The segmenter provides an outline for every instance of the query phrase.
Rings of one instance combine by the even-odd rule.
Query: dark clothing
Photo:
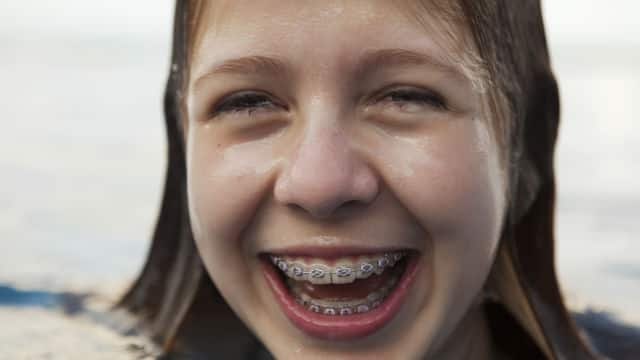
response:
[[[575,313],[574,318],[577,324],[581,327],[590,343],[602,354],[614,360],[635,360],[640,359],[640,327],[637,327],[617,322],[614,316],[605,312],[600,312],[588,310],[582,313]]]

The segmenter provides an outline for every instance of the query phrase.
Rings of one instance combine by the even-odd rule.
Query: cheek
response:
[[[208,272],[222,295],[244,321],[248,321],[246,310],[261,307],[256,291],[259,277],[247,277],[246,273],[261,274],[254,268],[258,264],[246,261],[251,250],[246,247],[252,243],[240,239],[270,187],[272,170],[280,162],[273,154],[271,143],[255,142],[236,145],[223,144],[220,137],[204,127],[191,129],[187,142],[187,186],[190,218],[194,237],[198,251]]]
[[[392,190],[426,230],[433,249],[433,263],[435,286],[440,286],[440,292],[444,295],[462,291],[460,285],[468,285],[466,289],[479,288],[489,271],[499,239],[505,202],[504,197],[504,187],[497,149],[487,137],[485,127],[478,119],[448,127],[437,135],[421,138],[404,139],[398,138],[393,145],[387,147],[389,156],[384,166],[388,173],[388,181]],[[450,289],[442,291],[446,286]]]
[[[240,255],[247,243],[239,240],[240,234],[250,221],[269,187],[272,169],[276,167],[280,160],[273,155],[270,142],[254,142],[220,147],[215,136],[204,130],[195,129],[190,135],[188,142],[187,160],[189,212],[195,239],[203,257],[213,254]]]
[[[392,144],[387,144],[381,167],[385,169],[387,180],[394,192],[432,235],[440,234],[455,238],[477,237],[481,234],[494,235],[500,225],[504,202],[504,183],[499,161],[499,155],[494,143],[487,139],[488,134],[480,121],[474,120],[449,127],[434,136],[407,138],[395,137]]]

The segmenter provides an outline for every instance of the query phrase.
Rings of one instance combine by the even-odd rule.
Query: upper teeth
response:
[[[372,256],[360,256],[357,260],[346,258],[337,259],[334,263],[330,265],[320,259],[307,259],[285,256],[271,256],[272,262],[284,273],[290,278],[301,281],[308,281],[314,284],[340,284],[351,283],[358,279],[363,279],[367,278],[374,273],[379,275],[387,268],[393,267],[405,254],[401,252],[395,252]]]

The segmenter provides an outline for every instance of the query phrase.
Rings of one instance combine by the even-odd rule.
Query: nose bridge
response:
[[[378,184],[372,171],[361,157],[353,149],[352,139],[349,135],[344,124],[334,118],[330,119],[325,118],[324,121],[308,122],[301,140],[297,148],[293,152],[287,167],[283,170],[276,184],[275,195],[277,200],[287,205],[294,205],[305,210],[315,217],[328,217],[344,204],[355,202],[366,204],[373,200],[378,190]]]
[[[340,128],[334,124],[319,124],[321,125],[309,127],[292,163],[291,173],[292,179],[298,181],[304,186],[328,192],[346,191],[353,171],[353,156],[348,139],[345,135],[340,133]]]

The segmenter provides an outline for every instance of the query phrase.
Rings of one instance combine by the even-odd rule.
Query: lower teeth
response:
[[[398,278],[394,276],[387,284],[378,290],[370,294],[365,298],[346,301],[342,300],[332,300],[314,299],[304,293],[293,292],[297,302],[308,310],[312,312],[318,313],[331,316],[349,316],[349,315],[365,313],[377,308],[391,291],[397,282]]]
[[[363,303],[359,305],[355,306],[341,306],[337,304],[334,306],[322,306],[312,303],[314,302],[300,301],[301,305],[305,306],[307,310],[317,313],[332,316],[347,316],[351,315],[356,314],[366,313],[376,308],[381,304],[382,300],[375,300],[377,301]]]

